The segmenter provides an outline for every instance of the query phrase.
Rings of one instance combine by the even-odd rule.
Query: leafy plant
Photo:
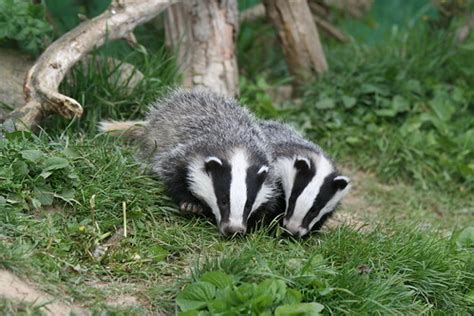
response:
[[[38,55],[47,45],[51,38],[52,34],[52,28],[45,19],[45,11],[43,5],[36,5],[26,0],[0,0],[0,43],[8,41],[14,41],[23,50],[34,55]]]
[[[376,170],[386,181],[403,180],[413,181],[424,189],[437,187],[462,193],[474,189],[474,167],[472,163],[474,156],[474,122],[471,118],[474,113],[474,94],[470,88],[474,71],[474,62],[464,59],[464,50],[451,44],[450,35],[442,31],[432,32],[428,29],[421,28],[406,34],[396,34],[381,46],[372,47],[356,44],[349,48],[334,48],[329,55],[332,70],[320,80],[307,87],[302,108],[296,108],[291,114],[292,120],[305,129],[308,135],[333,154],[368,169]],[[462,66],[457,63],[461,57],[463,61]]]
[[[23,209],[38,209],[43,206],[51,206],[55,200],[61,200],[64,202],[70,203],[74,201],[75,189],[78,180],[78,176],[74,168],[73,159],[75,153],[67,148],[61,150],[45,147],[41,148],[31,149],[29,141],[38,142],[38,138],[32,134],[27,132],[7,132],[4,139],[0,141],[0,180],[0,204],[9,205],[16,205]]]
[[[244,314],[259,315],[287,315],[318,316],[324,307],[320,304],[316,303],[301,303],[302,295],[299,290],[288,288],[284,281],[277,279],[266,279],[259,283],[236,282],[231,276],[219,271],[214,271],[205,273],[201,276],[200,280],[187,286],[177,295],[176,302],[182,311],[179,315],[203,315],[207,314],[216,315],[240,315]]]

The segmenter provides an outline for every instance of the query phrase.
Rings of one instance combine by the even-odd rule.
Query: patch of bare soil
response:
[[[89,281],[87,285],[101,290],[107,293],[108,298],[105,303],[110,306],[117,307],[127,307],[140,306],[145,308],[146,310],[151,311],[151,307],[145,301],[141,300],[135,296],[124,292],[128,292],[139,293],[145,289],[141,288],[136,284],[130,283],[112,282],[107,282]]]
[[[63,315],[67,316],[72,313],[76,315],[90,315],[90,313],[82,308],[65,302],[53,297],[46,293],[37,289],[32,285],[16,276],[12,272],[5,270],[0,270],[0,296],[9,300],[29,303],[34,305],[41,306],[41,311],[47,315],[61,316]]]
[[[337,227],[343,224],[348,225],[356,229],[368,229],[376,223],[374,214],[378,213],[382,211],[370,203],[365,198],[365,192],[362,184],[366,181],[374,181],[373,176],[369,174],[351,169],[343,168],[343,174],[348,176],[351,180],[352,188],[348,195],[344,199],[341,206],[328,221],[326,225],[327,228],[332,229]]]

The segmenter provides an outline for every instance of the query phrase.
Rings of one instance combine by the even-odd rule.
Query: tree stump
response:
[[[234,96],[238,95],[239,90],[238,79],[238,70],[235,52],[235,44],[238,27],[238,12],[236,0],[190,0],[185,2],[175,4],[168,8],[165,21],[166,39],[168,46],[177,51],[177,57],[179,68],[183,76],[183,86],[188,88],[195,87],[204,87],[225,95]]]
[[[307,2],[307,0],[263,0],[268,17],[276,29],[278,33],[289,69],[295,80],[295,84],[299,85],[312,77],[314,73],[321,74],[327,71],[328,67],[316,25]]]

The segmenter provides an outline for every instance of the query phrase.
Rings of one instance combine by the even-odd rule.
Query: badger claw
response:
[[[187,202],[184,202],[180,203],[180,211],[185,212],[196,214],[202,214],[203,210],[198,204],[195,204]]]

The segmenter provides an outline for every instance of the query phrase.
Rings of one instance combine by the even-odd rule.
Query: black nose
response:
[[[230,236],[236,234],[244,234],[246,231],[246,227],[245,227],[242,225],[237,225],[223,224],[220,229],[222,234],[226,236]]]

